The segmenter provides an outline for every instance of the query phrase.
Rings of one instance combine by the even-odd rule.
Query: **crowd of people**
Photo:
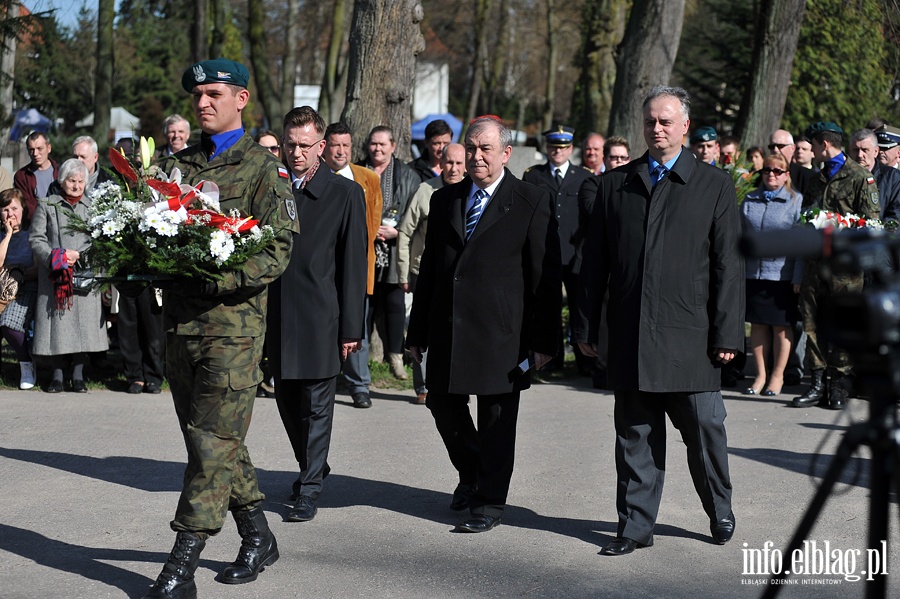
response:
[[[506,167],[512,154],[512,132],[493,114],[474,119],[458,144],[448,123],[437,119],[426,127],[422,156],[407,164],[396,157],[396,136],[388,124],[373,128],[364,141],[365,159],[351,163],[354,138],[345,123],[327,124],[312,107],[297,107],[284,116],[280,133],[263,129],[252,139],[241,123],[249,98],[249,71],[240,63],[216,58],[188,67],[180,83],[192,99],[200,139],[189,146],[190,123],[178,114],[165,119],[166,144],[155,155],[164,173],[178,167],[184,182],[216,181],[224,210],[235,209],[278,231],[270,247],[218,281],[177,280],[107,293],[82,286],[90,238],[67,227],[70,218],[87,214],[91,190],[111,176],[98,166],[98,146],[89,136],[75,139],[71,158],[57,165],[47,135],[34,132],[25,140],[31,160],[0,194],[0,264],[20,282],[18,294],[0,316],[0,331],[20,364],[20,389],[35,388],[39,363],[48,374],[44,392],[84,392],[87,355],[108,350],[108,313],[115,310],[128,393],[158,393],[168,379],[189,458],[172,527],[176,543],[147,598],[196,596],[193,574],[207,540],[220,531],[230,510],[242,540],[237,559],[222,573],[225,584],[249,583],[279,558],[279,548],[262,509],[263,496],[244,440],[257,395],[273,393],[300,470],[291,490],[290,523],[313,520],[326,477],[338,376],[346,378],[354,407],[371,408],[370,340],[377,329],[392,376],[406,379],[405,350],[412,364],[415,403],[427,405],[459,478],[448,507],[469,513],[455,531],[485,533],[500,524],[512,475],[519,399],[537,368],[562,368],[569,343],[578,372],[615,393],[618,535],[601,553],[617,557],[651,545],[665,471],[665,416],[669,417],[686,443],[690,471],[716,543],[728,543],[735,529],[721,386],[748,345],[743,324],[749,321],[753,377],[744,394],[776,397],[807,373],[811,386],[790,405],[842,409],[852,394],[852,364],[846,353],[817,339],[816,314],[825,295],[863,287],[862,273],[828,276],[816,262],[788,258],[744,259],[736,250],[741,233],[800,227],[805,210],[815,208],[881,221],[900,220],[900,130],[878,121],[848,136],[833,122],[814,122],[800,135],[774,130],[767,146],[741,150],[739,140],[691,123],[689,95],[682,88],[654,87],[642,101],[645,150],[635,157],[626,138],[581,132],[581,164],[572,162],[578,132],[562,124],[542,133],[548,162],[528,168],[520,180]],[[756,187],[738,202],[737,180]],[[467,403],[477,397],[474,421]]]

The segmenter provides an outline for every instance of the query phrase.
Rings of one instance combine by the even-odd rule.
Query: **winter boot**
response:
[[[818,369],[811,372],[812,381],[810,386],[804,394],[793,399],[791,405],[794,407],[806,407],[819,404],[826,401],[825,369]]]
[[[196,599],[197,592],[194,575],[199,563],[199,556],[205,545],[205,541],[193,533],[187,532],[179,532],[172,550],[160,574],[143,599]]]
[[[222,582],[226,584],[241,584],[251,582],[256,580],[260,572],[277,561],[279,557],[279,553],[276,540],[268,526],[266,517],[261,507],[257,506],[250,510],[232,512],[242,541],[238,556],[234,562],[225,569],[222,575]]]

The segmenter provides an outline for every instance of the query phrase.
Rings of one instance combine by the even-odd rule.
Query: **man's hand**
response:
[[[410,293],[410,285],[407,283],[399,283],[399,287],[406,293]]]
[[[598,353],[598,348],[596,344],[585,343],[579,342],[578,345],[579,349],[585,356],[590,357],[597,357]]]
[[[344,361],[347,359],[350,354],[354,353],[360,349],[359,344],[361,339],[340,339],[341,356],[341,360]]]
[[[714,354],[717,360],[725,364],[733,360],[736,354],[736,350],[733,350],[721,348],[714,348]]]
[[[548,355],[535,352],[534,354],[535,370],[539,370],[549,363],[553,358],[553,356]]]
[[[423,354],[427,351],[427,347],[411,346],[408,348],[412,357],[416,362],[421,364],[423,358]]]
[[[380,225],[378,231],[376,238],[382,241],[385,241],[396,238],[399,234],[397,229],[393,227],[386,225]]]

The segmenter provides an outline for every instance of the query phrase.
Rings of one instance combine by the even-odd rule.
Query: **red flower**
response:
[[[149,187],[157,191],[167,198],[180,198],[181,192],[180,186],[174,183],[166,182],[155,179],[148,179],[146,182]]]
[[[138,182],[138,176],[126,158],[115,148],[110,148],[109,155],[111,161],[115,169],[123,176],[127,179],[133,182]]]

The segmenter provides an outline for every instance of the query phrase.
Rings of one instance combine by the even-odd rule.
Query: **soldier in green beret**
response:
[[[188,456],[182,491],[171,527],[178,534],[170,556],[145,598],[196,598],[194,575],[207,538],[219,532],[230,509],[243,542],[236,560],[222,572],[222,583],[237,584],[254,581],[262,569],[278,560],[278,548],[261,506],[264,500],[244,441],[249,427],[257,386],[262,381],[259,363],[262,355],[266,321],[267,285],[281,275],[291,256],[291,233],[296,215],[287,170],[243,130],[241,115],[249,100],[249,73],[244,65],[223,58],[196,63],[185,71],[181,85],[191,95],[196,118],[202,133],[200,143],[190,146],[163,161],[160,169],[169,174],[176,167],[182,172],[182,182],[193,185],[204,179],[218,184],[223,213],[235,209],[275,228],[276,238],[266,250],[251,258],[240,271],[225,271],[217,282],[186,280],[158,283],[164,290],[164,319],[167,332],[167,373]]]
[[[863,273],[822,276],[819,259],[807,260],[800,289],[799,305],[805,331],[807,335],[806,364],[811,373],[812,381],[808,390],[802,395],[793,399],[791,404],[795,407],[819,406],[837,410],[843,408],[849,395],[848,386],[852,365],[848,353],[841,348],[832,347],[831,351],[818,341],[816,334],[816,319],[819,306],[826,297],[841,292],[860,292],[863,286]],[[824,162],[824,168],[811,179],[806,192],[814,205],[823,210],[843,215],[852,214],[868,219],[878,219],[880,214],[879,194],[875,180],[869,171],[846,156],[842,150],[843,130],[833,122],[816,122],[808,128],[805,135],[810,141],[815,161]]]

